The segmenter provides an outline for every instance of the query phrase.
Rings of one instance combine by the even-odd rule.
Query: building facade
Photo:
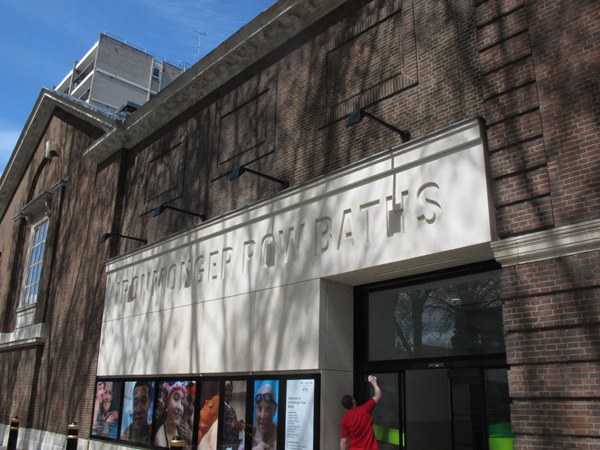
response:
[[[189,448],[249,448],[330,449],[339,447],[342,394],[351,393],[361,402],[371,397],[366,376],[377,375],[384,392],[372,418],[380,449],[597,448],[600,444],[598,405],[599,359],[599,125],[600,6],[593,0],[542,1],[280,0],[125,119],[52,90],[43,89],[0,183],[0,424],[6,446],[10,416],[20,417],[20,448],[63,448],[68,422],[80,423],[80,448],[165,447],[177,433]]]
[[[99,39],[89,51],[80,60],[75,62],[71,71],[54,89],[77,98],[91,105],[113,113],[119,110],[129,102],[138,106],[146,102],[169,84],[185,70],[186,65],[170,63],[165,59],[139,49],[124,41],[117,39],[106,34],[100,34]]]

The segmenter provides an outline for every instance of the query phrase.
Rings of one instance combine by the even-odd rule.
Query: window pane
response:
[[[500,295],[500,285],[497,271],[480,274],[376,292],[369,294],[368,313],[369,337],[369,360],[384,360],[454,356],[476,354],[503,353],[505,348]]]
[[[389,373],[387,374],[374,374],[377,378],[378,384],[382,392],[382,398],[378,403],[372,414],[375,435],[380,450],[396,450],[400,448],[403,438],[401,432],[399,413],[398,373]],[[371,396],[374,391],[370,387]]]
[[[47,221],[46,221],[34,230],[29,262],[26,272],[26,278],[23,293],[23,306],[25,306],[37,302],[37,295],[39,282],[41,273],[47,228]]]
[[[452,423],[450,407],[451,401],[448,386],[448,369],[438,370],[426,369],[406,371],[405,376],[406,443],[406,448],[411,450],[452,449]]]
[[[509,395],[507,369],[489,369],[485,371],[485,383],[489,445],[490,450],[513,449],[512,443],[515,437],[511,427],[510,404],[510,399]]]

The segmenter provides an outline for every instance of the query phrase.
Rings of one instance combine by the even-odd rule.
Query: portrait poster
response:
[[[139,380],[125,382],[123,402],[123,412],[121,422],[121,435],[120,439],[127,442],[145,445],[150,445],[152,441],[151,439],[153,404],[155,382],[146,380]]]
[[[245,426],[247,422],[245,415],[246,413],[246,403],[247,383],[245,380],[231,381],[227,380],[224,385],[222,406],[223,408],[223,421],[221,441],[222,443],[221,448],[224,450],[237,450],[240,448],[245,448]]]
[[[315,379],[294,380],[287,380],[286,398],[285,447],[288,450],[312,450],[314,443],[314,417]]]
[[[254,388],[254,402],[253,421],[252,448],[262,445],[273,450],[277,450],[277,429],[278,415],[279,393],[279,380],[256,380]]]
[[[199,405],[198,444],[198,450],[217,450],[218,427],[219,427],[218,421],[220,400],[220,381],[201,381],[198,392],[199,398]]]
[[[169,442],[178,436],[185,441],[185,448],[191,448],[193,441],[193,431],[196,389],[196,385],[195,381],[189,380],[169,380],[157,382],[156,405],[154,419],[156,422],[154,426],[155,432],[153,443],[155,447],[164,448],[170,448]]]
[[[119,413],[121,409],[121,396],[123,385],[123,381],[115,381],[108,380],[104,381],[98,381],[96,385],[96,395],[94,401],[94,413],[91,434],[95,437],[103,437],[113,439],[117,439],[118,435]]]

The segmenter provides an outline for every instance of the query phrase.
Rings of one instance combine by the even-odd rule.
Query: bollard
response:
[[[78,442],[78,437],[79,425],[73,421],[72,423],[68,425],[67,441],[66,446],[66,450],[77,450]]]
[[[17,446],[18,432],[20,419],[15,415],[11,420],[10,426],[9,437],[7,446],[7,450],[16,450]]]
[[[171,448],[182,448],[185,444],[185,440],[182,439],[178,436],[174,436],[174,437],[170,442]]]

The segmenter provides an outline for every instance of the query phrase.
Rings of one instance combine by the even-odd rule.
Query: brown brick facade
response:
[[[60,109],[52,115],[0,222],[0,333],[13,332],[29,237],[25,222],[11,220],[40,191],[69,178],[55,193],[50,213],[50,228],[35,323],[47,323],[47,338],[42,345],[0,351],[0,423],[18,413],[22,426],[61,433],[72,419],[82,424],[81,436],[88,438],[104,298],[106,259],[139,248],[139,242],[114,239],[100,246],[98,240],[103,231],[143,237],[152,243],[200,223],[198,217],[166,213],[153,218],[154,208],[165,203],[214,218],[276,193],[281,187],[269,180],[248,176],[229,182],[231,169],[243,165],[299,185],[402,142],[399,136],[369,120],[347,129],[346,116],[359,105],[397,127],[409,129],[415,139],[470,117],[483,116],[487,125],[490,182],[499,241],[598,219],[600,210],[600,81],[600,6],[596,0],[535,0],[377,1],[350,0],[244,71],[225,81],[218,90],[198,99],[194,106],[97,166],[81,154],[102,135],[102,130]],[[504,267],[502,277],[506,339],[515,448],[597,448],[600,444],[600,252],[596,250]],[[57,142],[59,157],[45,159],[45,141]]]
[[[40,282],[34,322],[47,324],[45,343],[0,350],[1,379],[0,416],[4,422],[16,414],[20,419],[20,426],[64,434],[68,423],[74,420],[82,424],[82,434],[89,433],[97,356],[105,285],[104,262],[108,255],[98,244],[99,234],[109,226],[110,212],[113,208],[115,179],[113,168],[100,169],[83,159],[81,153],[99,134],[99,130],[59,109],[52,116],[25,174],[0,225],[0,232],[3,250],[2,264],[14,264],[15,270],[2,269],[15,278],[14,284],[7,283],[0,286],[2,296],[3,332],[15,331],[16,310],[20,300],[23,266],[30,243],[29,226],[23,218],[15,222],[13,218],[25,204],[44,190],[49,190],[63,179],[66,183],[55,191],[49,214],[49,227],[42,271],[45,275]],[[59,155],[49,160],[45,159],[46,141],[54,143]],[[13,239],[20,232],[25,237]]]

